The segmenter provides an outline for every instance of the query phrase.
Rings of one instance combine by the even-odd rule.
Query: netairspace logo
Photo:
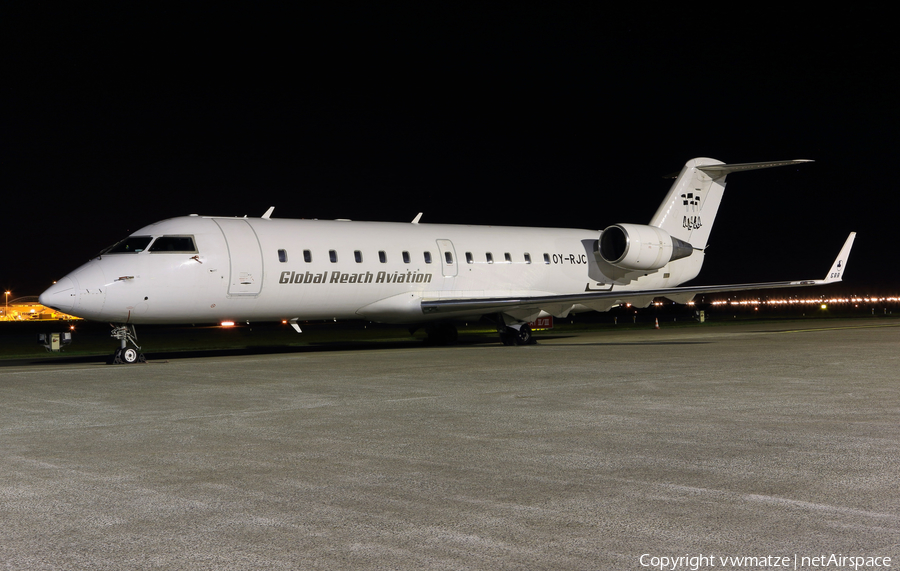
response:
[[[892,557],[866,556],[846,556],[838,554],[811,556],[802,556],[798,554],[791,556],[718,556],[712,555],[656,556],[649,554],[642,554],[639,559],[640,566],[665,571],[687,570],[694,571],[711,568],[728,569],[791,569],[795,570],[824,569],[850,569],[854,570],[885,569],[892,567]]]

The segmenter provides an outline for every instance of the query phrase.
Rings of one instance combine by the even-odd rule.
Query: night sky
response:
[[[94,13],[74,8],[6,14],[0,85],[0,178],[4,207],[0,284],[19,296],[36,294],[104,248],[150,222],[191,213],[258,217],[274,204],[274,217],[409,221],[422,210],[423,222],[597,228],[620,222],[647,223],[672,182],[663,178],[699,155],[734,163],[803,158],[814,164],[731,175],[703,268],[694,285],[823,277],[850,230],[859,233],[840,292],[851,294],[897,293],[900,289],[895,218],[898,214],[897,32],[880,15],[852,8],[825,14],[793,9],[763,15],[750,10],[691,14],[676,9],[633,11],[510,4],[502,8],[463,8],[451,3],[418,8],[348,7],[326,11],[241,10],[186,13],[154,7]]]

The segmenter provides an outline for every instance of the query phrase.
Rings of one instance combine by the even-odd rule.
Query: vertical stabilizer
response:
[[[708,158],[695,158],[685,164],[658,210],[649,224],[664,229],[672,236],[684,241],[701,250],[706,248],[708,236],[716,215],[724,191],[725,175],[716,180],[698,167],[725,164],[720,161]]]

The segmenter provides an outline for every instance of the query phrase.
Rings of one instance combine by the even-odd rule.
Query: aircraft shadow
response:
[[[248,356],[281,355],[346,351],[386,351],[404,349],[415,349],[489,346],[494,345],[500,347],[499,341],[493,336],[461,336],[457,343],[450,345],[435,345],[421,339],[416,339],[389,341],[368,340],[358,341],[330,341],[312,342],[307,345],[258,345],[239,347],[187,350],[146,351],[145,355],[148,365],[184,359]],[[105,354],[92,355],[60,356],[49,358],[35,358],[0,360],[0,367],[42,365],[107,364],[112,356]],[[624,346],[694,345],[710,343],[706,341],[636,341],[632,342],[610,341],[611,342],[569,343],[555,343],[551,346],[597,346],[601,347]],[[537,346],[543,341],[555,340],[575,339],[576,335],[558,335],[537,337]],[[511,351],[517,348],[506,348]]]
[[[552,346],[654,346],[677,345],[695,345],[708,344],[711,342],[703,341],[636,341],[634,342],[601,342],[579,343],[557,343]]]
[[[144,353],[148,364],[159,363],[172,360],[200,358],[318,353],[341,351],[377,351],[443,347],[419,339],[393,341],[332,341],[312,342],[307,345],[259,345],[240,347],[188,350],[148,351]],[[103,354],[93,355],[61,356],[46,358],[35,358],[0,360],[0,367],[9,366],[90,364],[108,363],[112,356]],[[501,345],[495,338],[477,337],[465,338],[461,337],[457,344],[442,346],[445,347],[488,345],[492,344]]]

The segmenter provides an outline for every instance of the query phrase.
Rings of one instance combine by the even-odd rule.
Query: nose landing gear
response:
[[[133,325],[112,325],[111,337],[118,339],[120,342],[120,348],[116,350],[108,364],[122,364],[145,363],[146,359],[137,343],[136,331]],[[128,347],[129,342],[134,347]]]

